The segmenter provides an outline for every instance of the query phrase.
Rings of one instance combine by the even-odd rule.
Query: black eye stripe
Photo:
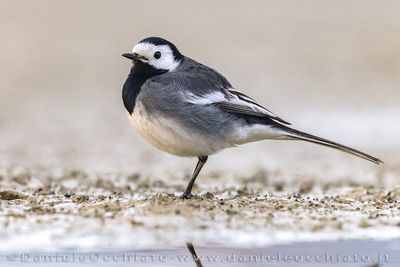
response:
[[[162,52],[158,51],[154,53],[154,58],[159,59],[161,57],[161,53]]]

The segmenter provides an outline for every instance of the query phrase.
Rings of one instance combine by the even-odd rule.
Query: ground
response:
[[[177,246],[189,241],[199,245],[226,245],[240,247],[259,246],[296,241],[313,241],[358,238],[391,238],[400,236],[400,187],[393,185],[397,177],[389,175],[389,171],[379,173],[369,182],[360,183],[348,178],[334,181],[324,181],[323,176],[306,179],[284,180],[279,173],[272,173],[261,169],[247,176],[226,177],[222,174],[215,173],[199,178],[194,190],[195,196],[189,200],[180,199],[178,195],[184,190],[187,176],[169,183],[164,179],[146,177],[138,173],[122,174],[96,174],[78,170],[57,170],[9,168],[1,170],[0,213],[0,235],[5,242],[0,245],[0,249],[43,247],[78,247],[82,248],[99,247],[142,247],[158,245]]]

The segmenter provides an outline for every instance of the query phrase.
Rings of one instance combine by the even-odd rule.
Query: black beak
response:
[[[138,54],[134,53],[125,53],[121,55],[124,57],[132,60],[138,60]]]
[[[130,59],[135,62],[142,61],[144,60],[147,61],[147,58],[144,57],[139,55],[136,53],[125,53],[121,55],[124,57]]]

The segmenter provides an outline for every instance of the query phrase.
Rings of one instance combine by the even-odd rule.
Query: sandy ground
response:
[[[348,177],[331,181],[318,177],[287,180],[280,174],[260,170],[245,177],[228,177],[217,173],[199,179],[195,198],[181,201],[177,196],[184,188],[186,180],[182,177],[167,183],[165,179],[156,179],[138,174],[97,174],[76,170],[64,171],[1,169],[2,189],[9,188],[0,192],[0,235],[2,239],[0,250],[27,249],[42,247],[55,248],[128,247],[179,246],[190,240],[199,245],[210,244],[251,247],[296,241],[335,240],[353,238],[389,238],[400,237],[400,187],[395,186],[399,177],[390,172],[377,173],[369,183],[360,183]]]

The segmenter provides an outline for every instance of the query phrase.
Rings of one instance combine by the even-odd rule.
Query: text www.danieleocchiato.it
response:
[[[183,254],[179,255],[169,254],[123,252],[116,253],[91,252],[89,253],[48,253],[44,254],[26,253],[11,253],[6,256],[6,260],[10,262],[49,263],[139,263],[143,264],[148,263],[159,263],[175,261],[176,262],[189,262],[194,260],[204,262],[245,263],[254,262],[277,263],[281,262],[325,263],[354,263],[358,262],[363,263],[382,263],[389,262],[389,254],[377,254],[373,255],[363,254],[348,254],[334,253],[312,254],[287,254],[283,253],[265,254],[243,254],[233,253],[226,255],[221,255],[201,254],[192,256],[188,254]]]

